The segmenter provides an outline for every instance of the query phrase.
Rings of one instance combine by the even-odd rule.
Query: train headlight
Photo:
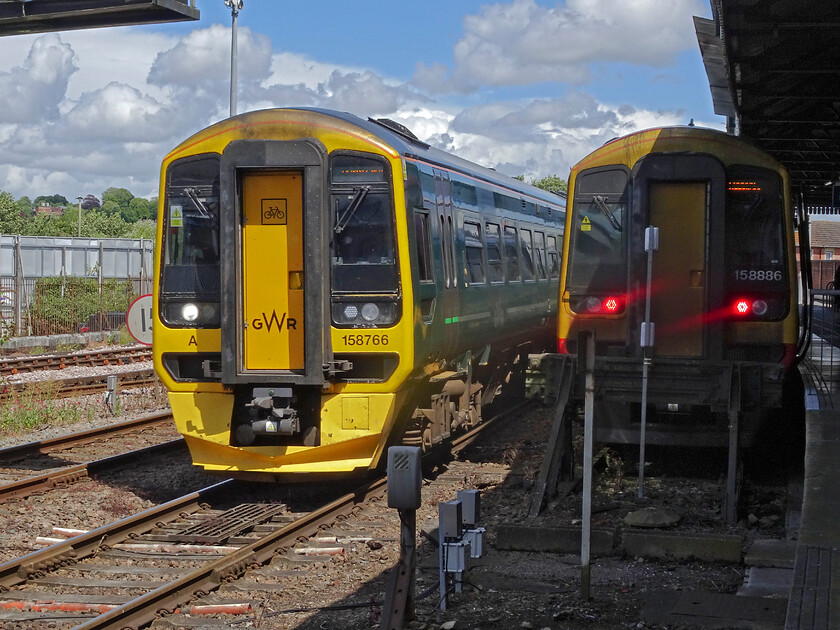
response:
[[[332,320],[335,325],[345,327],[383,327],[392,325],[397,321],[399,314],[399,302],[392,301],[348,302],[342,301],[332,303]]]
[[[161,315],[164,324],[175,327],[194,328],[218,328],[220,324],[220,305],[216,302],[209,302],[174,300],[164,297],[160,299],[162,304]]]
[[[182,306],[181,311],[181,316],[185,321],[189,322],[193,322],[197,320],[199,315],[199,309],[197,305],[193,303],[187,303]]]
[[[362,306],[361,313],[363,319],[368,322],[374,322],[379,318],[380,314],[380,309],[376,304],[372,303],[367,303]]]
[[[585,300],[583,304],[586,311],[590,313],[596,313],[601,311],[601,307],[602,303],[600,299],[596,297],[590,297]]]
[[[768,310],[768,305],[766,301],[759,299],[754,301],[752,305],[752,310],[755,315],[761,317],[767,314]]]

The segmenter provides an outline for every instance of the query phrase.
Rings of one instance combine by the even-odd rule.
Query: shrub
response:
[[[77,332],[78,325],[87,320],[90,315],[112,311],[126,312],[134,296],[133,284],[130,280],[104,279],[100,296],[98,280],[94,278],[72,277],[39,278],[36,282],[30,305],[28,317],[34,335]]]

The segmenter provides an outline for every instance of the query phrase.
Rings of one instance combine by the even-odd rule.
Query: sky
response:
[[[715,114],[691,16],[711,17],[706,0],[427,0],[423,3],[388,0],[316,0],[294,3],[277,0],[245,0],[238,17],[238,113],[274,107],[321,107],[354,113],[361,117],[387,117],[404,124],[423,141],[479,164],[531,180],[554,174],[566,178],[572,165],[606,141],[638,129],[688,123],[724,129],[724,118]],[[0,37],[0,189],[16,197],[61,194],[71,201],[117,186],[145,198],[157,196],[160,163],[169,150],[193,133],[229,116],[231,12],[222,0],[196,0],[200,21]]]

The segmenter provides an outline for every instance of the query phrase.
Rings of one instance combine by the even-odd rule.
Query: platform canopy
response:
[[[199,11],[195,6],[195,0],[0,0],[0,36],[131,25],[193,20],[199,20]]]
[[[840,47],[837,42],[840,29],[840,3],[835,0],[711,0],[713,19],[695,18],[695,28],[710,86],[716,113],[727,116],[729,129],[750,140],[773,155],[788,168],[795,186],[801,186],[809,206],[829,206],[834,182],[840,184]]]

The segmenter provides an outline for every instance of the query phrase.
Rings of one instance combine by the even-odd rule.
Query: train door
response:
[[[242,178],[242,285],[243,357],[245,370],[300,370],[304,368],[304,313],[303,260],[303,172],[297,171],[267,172],[245,172]]]
[[[456,251],[455,242],[457,232],[452,210],[451,197],[451,184],[448,173],[435,169],[436,212],[441,250],[441,258],[443,270],[441,292],[442,322],[444,338],[443,350],[448,354],[453,351],[457,345],[458,337],[459,293],[459,277],[455,255]]]
[[[707,182],[685,182],[651,181],[649,191],[649,223],[659,228],[659,248],[653,257],[651,308],[651,320],[656,325],[655,356],[701,357],[704,352],[704,316],[706,301],[706,266]]]

